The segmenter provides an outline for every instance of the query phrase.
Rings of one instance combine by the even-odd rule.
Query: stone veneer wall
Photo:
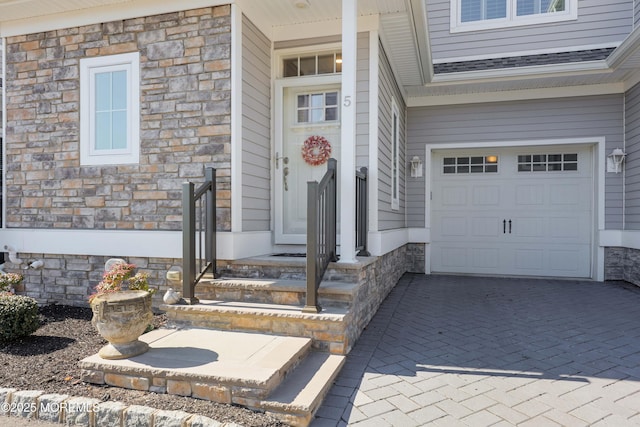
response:
[[[373,317],[384,300],[395,286],[403,274],[408,271],[410,262],[408,256],[408,244],[378,258],[373,262],[363,267],[359,281],[361,285],[353,299],[353,303],[350,312],[350,318],[346,320],[345,343],[341,351],[331,351],[340,354],[347,354],[353,347],[364,329]]]
[[[6,56],[7,134],[6,145],[7,227],[12,228],[47,229],[142,230],[181,230],[181,188],[184,181],[203,182],[205,166],[217,168],[218,229],[230,231],[230,110],[231,106],[230,63],[231,23],[229,6],[221,6],[64,29],[6,38]],[[140,51],[140,124],[140,163],[136,165],[104,166],[80,166],[79,62],[81,58],[118,54]],[[45,267],[40,271],[26,270],[24,286],[18,292],[34,297],[41,303],[52,302],[82,306],[100,279],[107,257],[84,255],[35,254],[19,253],[23,259],[44,259]],[[169,267],[181,264],[179,259],[127,258],[142,270],[149,272],[151,285],[161,289],[153,301],[157,307],[167,285],[165,275]],[[9,263],[6,271],[16,271]]]
[[[23,259],[31,261],[39,259],[44,261],[44,267],[39,270],[24,270],[20,271],[25,277],[23,284],[16,289],[17,293],[35,298],[41,304],[53,303],[77,306],[88,306],[88,298],[96,285],[100,282],[105,263],[108,259],[121,257],[36,254],[20,253]],[[167,282],[166,273],[171,267],[181,266],[182,259],[125,257],[125,261],[137,265],[137,271],[149,273],[149,285],[158,290],[153,297],[153,306],[158,307],[162,303],[162,297],[170,286],[181,292],[182,282],[173,283]],[[19,272],[8,264],[7,272]]]
[[[636,285],[640,286],[640,250],[631,248],[617,247],[607,247],[605,250],[605,280],[623,280]]]
[[[230,6],[220,6],[6,38],[7,145],[7,227],[41,228],[177,230],[181,228],[181,184],[186,180],[203,181],[205,165],[218,169],[218,215],[221,230],[230,230],[230,51],[231,35]],[[79,117],[80,84],[79,79],[80,58],[102,56],[140,51],[141,75],[141,155],[139,164],[114,166],[80,166]]]

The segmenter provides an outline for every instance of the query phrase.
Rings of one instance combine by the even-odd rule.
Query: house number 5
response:
[[[343,105],[344,107],[348,107],[352,104],[351,97],[352,96],[345,96],[344,99]]]

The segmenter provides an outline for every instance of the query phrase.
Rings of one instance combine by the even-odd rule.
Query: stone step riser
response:
[[[345,316],[338,320],[326,320],[321,315],[317,318],[305,317],[301,318],[276,315],[209,310],[205,312],[185,309],[173,310],[169,309],[167,312],[168,326],[174,328],[187,328],[194,327],[230,331],[263,333],[273,335],[310,338],[312,342],[312,349],[340,355],[348,354],[351,344],[346,330],[348,321]]]
[[[217,272],[219,276],[243,278],[262,278],[288,280],[306,280],[306,266],[302,264],[283,263],[279,265],[266,265],[246,263],[241,261],[235,261],[231,263],[218,264],[218,268]],[[331,264],[325,273],[323,280],[339,282],[356,282],[359,280],[360,272],[352,269],[340,267],[339,264]]]
[[[238,301],[269,304],[295,305],[304,306],[306,299],[306,291],[280,290],[260,290],[235,286],[231,287],[227,287],[217,284],[203,282],[198,284],[196,288],[196,296],[200,299],[226,301]],[[323,307],[327,306],[334,307],[348,308],[351,304],[351,296],[342,294],[324,294],[320,291],[319,296],[319,304]]]

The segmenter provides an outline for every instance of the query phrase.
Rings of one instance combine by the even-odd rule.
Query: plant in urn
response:
[[[149,348],[148,344],[138,339],[152,321],[151,298],[154,291],[148,288],[147,273],[138,273],[133,277],[135,265],[122,262],[114,263],[107,268],[100,283],[96,287],[96,292],[90,298],[90,302],[93,313],[92,323],[98,331],[109,343],[101,349],[98,354],[105,359],[122,359],[132,357],[146,352]],[[122,288],[126,281],[127,289]]]

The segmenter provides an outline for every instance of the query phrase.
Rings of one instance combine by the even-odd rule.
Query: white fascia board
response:
[[[470,82],[500,81],[518,79],[525,77],[531,78],[538,77],[550,77],[564,75],[578,75],[600,73],[612,72],[608,65],[606,60],[601,60],[597,61],[588,61],[577,63],[568,63],[506,68],[438,74],[433,77],[431,85],[440,83],[463,82],[472,83]]]
[[[490,92],[483,92],[464,94],[410,97],[407,101],[407,107],[420,107],[495,102],[548,99],[583,96],[593,96],[609,94],[618,94],[623,93],[627,90],[627,86],[623,82],[605,84],[556,87]]]
[[[305,23],[274,27],[271,33],[273,42],[292,40],[301,39],[299,38],[309,39],[342,34],[342,19],[334,19],[336,20],[317,22]],[[362,16],[357,18],[357,26],[358,32],[365,32],[379,30],[379,15],[370,15],[368,16]]]
[[[636,27],[631,33],[617,48],[606,60],[610,67],[614,68],[618,67],[624,63],[630,56],[640,49],[640,27]]]
[[[36,229],[1,229],[0,234],[0,248],[8,246],[20,253],[27,253],[47,255],[64,255],[127,256],[182,259],[182,231],[116,230],[58,230]],[[249,232],[243,233],[217,232],[217,254],[219,259],[231,260],[272,253],[271,232]]]
[[[183,0],[179,1],[169,0],[138,0],[117,4],[88,8],[51,15],[39,16],[12,21],[0,22],[0,34],[4,37],[28,34],[100,23],[155,15],[174,12],[207,7],[212,7],[231,4],[235,0]]]

